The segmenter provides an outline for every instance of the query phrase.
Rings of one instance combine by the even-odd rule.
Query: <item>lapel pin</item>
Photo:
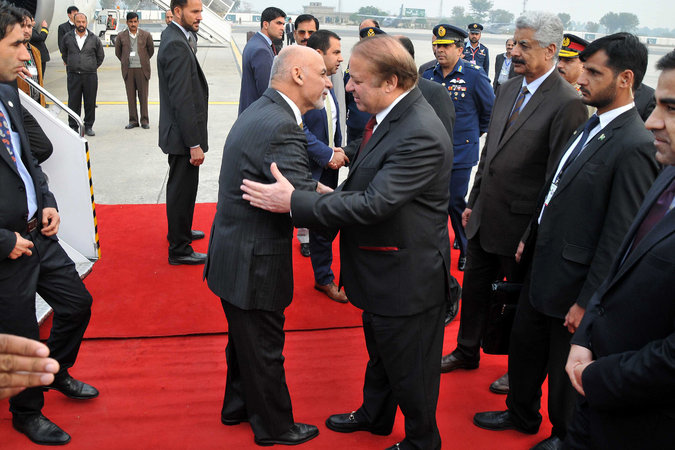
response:
[[[12,101],[8,101],[8,105],[13,108],[14,106]]]
[[[603,141],[605,139],[605,135],[603,133],[599,138],[600,141]]]

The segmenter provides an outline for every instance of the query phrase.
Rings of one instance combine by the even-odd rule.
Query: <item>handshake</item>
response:
[[[335,147],[333,156],[326,166],[327,169],[337,170],[341,167],[348,163],[349,163],[349,159],[346,155],[342,148]]]

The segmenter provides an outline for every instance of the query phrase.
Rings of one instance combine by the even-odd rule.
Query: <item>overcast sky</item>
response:
[[[637,15],[640,21],[640,26],[675,28],[675,2],[671,0],[649,0],[643,1],[625,0],[527,0],[527,10],[547,10],[555,13],[566,12],[576,21],[593,21],[598,22],[603,15],[608,12],[630,12]],[[387,0],[341,0],[341,11],[350,12],[354,11],[363,6],[375,6],[394,15],[398,14],[402,2],[405,7],[426,9],[426,15],[430,17],[438,17],[440,0],[409,0],[405,1]],[[273,0],[247,0],[254,8],[261,10],[268,6],[277,6],[289,13],[302,12],[302,5],[309,5],[309,0]],[[506,9],[517,15],[523,10],[523,0],[493,0],[495,9]],[[448,17],[453,6],[464,6],[468,12],[470,4],[469,0],[443,0],[443,13]],[[311,0],[319,1],[324,5],[338,7],[338,0]]]

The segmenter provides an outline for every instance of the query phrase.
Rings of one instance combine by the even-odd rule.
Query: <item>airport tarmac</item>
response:
[[[149,101],[150,129],[135,128],[125,131],[124,126],[129,122],[125,91],[119,64],[113,47],[105,48],[105,60],[98,72],[99,84],[94,128],[96,136],[88,138],[89,143],[95,201],[101,204],[149,204],[164,203],[168,167],[167,158],[158,147],[159,92],[156,65],[157,47],[152,60]],[[223,146],[230,128],[237,116],[240,85],[239,55],[246,42],[246,32],[260,29],[255,23],[233,27],[233,44],[226,46],[199,45],[197,56],[209,85],[209,150],[200,171],[198,202],[216,202]],[[57,52],[51,55],[51,60],[47,65],[45,87],[67,104],[66,75],[65,69]],[[416,49],[416,61],[419,65],[433,58],[430,42],[431,34],[429,30],[396,30],[412,39]],[[342,69],[346,69],[351,47],[359,40],[356,26],[331,28],[342,37],[342,47],[345,58]],[[482,41],[490,50],[492,76],[495,56],[504,51],[504,42],[508,36],[484,34]],[[652,47],[650,51],[649,69],[644,83],[655,87],[658,74],[654,67],[658,59],[671,49]],[[62,111],[59,116],[65,120],[65,115]]]

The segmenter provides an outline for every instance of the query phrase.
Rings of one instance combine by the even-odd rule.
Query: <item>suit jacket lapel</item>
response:
[[[18,113],[15,109],[17,105],[10,107],[7,100],[0,98],[0,101],[2,101],[3,105],[9,116],[9,122],[11,122],[10,131],[11,133],[11,127],[15,128],[19,134],[22,142],[26,142],[22,127],[20,126],[22,118],[18,117]],[[0,153],[2,159],[6,161],[6,162],[18,176],[19,174],[16,163],[11,158],[8,151],[4,145],[0,143],[3,147]],[[27,149],[22,146],[20,154],[23,156],[23,154]],[[16,157],[18,152],[16,148],[14,151]],[[6,89],[12,89],[8,85]]]
[[[516,132],[527,120],[535,111],[542,102],[547,91],[548,91],[551,85],[547,86],[548,78],[536,91],[529,100],[518,116],[513,124],[506,130],[505,130],[499,143],[499,148],[501,148]],[[504,124],[505,126],[511,113],[511,109],[509,109],[505,116],[506,120]],[[517,94],[510,106],[513,108],[518,94]],[[553,75],[552,73],[549,78]],[[518,86],[520,91],[520,86]]]
[[[648,193],[629,230],[618,254],[616,262],[618,267],[610,273],[617,273],[612,279],[610,286],[625,273],[650,249],[658,242],[675,231],[675,212],[671,211],[650,231],[634,249],[627,254],[633,244],[635,234],[653,205],[664,190],[675,178],[675,166],[670,166],[665,168]]]
[[[291,107],[288,103],[276,90],[272,88],[268,88],[262,95],[265,96],[275,103],[279,104],[293,119],[294,121],[296,120],[295,115]]]

